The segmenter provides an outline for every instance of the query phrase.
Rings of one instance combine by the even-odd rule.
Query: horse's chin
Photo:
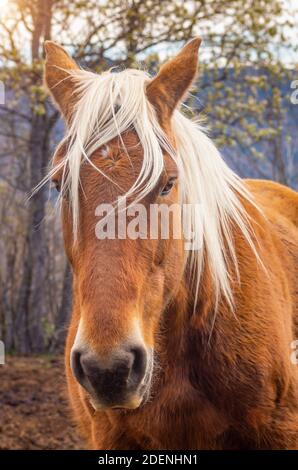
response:
[[[121,411],[125,411],[125,412],[139,409],[145,402],[143,398],[144,397],[133,397],[133,398],[125,402],[126,403],[111,405],[105,405],[91,398],[89,400],[90,404],[95,412],[112,411],[118,412]]]

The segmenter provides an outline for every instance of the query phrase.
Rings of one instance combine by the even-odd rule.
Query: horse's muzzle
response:
[[[136,408],[141,404],[143,397],[148,385],[148,378],[151,374],[151,365],[152,361],[148,352],[143,346],[135,345],[131,345],[116,351],[107,359],[103,360],[93,352],[85,350],[84,352],[74,348],[71,353],[71,366],[73,374],[81,386],[85,388],[89,394],[94,408],[128,408],[132,409]]]

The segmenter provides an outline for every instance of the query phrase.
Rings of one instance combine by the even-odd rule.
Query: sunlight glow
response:
[[[8,1],[10,0],[0,0],[0,17],[4,15],[3,14],[6,12],[4,11],[8,4]]]

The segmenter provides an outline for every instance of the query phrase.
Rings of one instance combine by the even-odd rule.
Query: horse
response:
[[[112,450],[243,449],[298,449],[298,367],[292,359],[293,347],[298,336],[297,291],[298,245],[298,193],[273,181],[240,179],[227,165],[200,122],[190,119],[183,103],[197,77],[200,38],[194,38],[162,66],[154,78],[144,71],[131,69],[109,70],[100,74],[81,69],[62,47],[51,41],[45,43],[44,83],[66,123],[66,133],[56,150],[47,180],[51,179],[59,194],[65,250],[73,271],[73,304],[65,351],[65,364],[69,396],[75,420],[88,448]],[[171,209],[173,203],[181,208],[178,219],[171,218],[170,229],[179,223],[186,229],[175,235],[150,237],[146,228],[136,236],[96,237],[96,225],[100,222],[98,208],[102,203],[114,208],[116,223],[122,214],[141,204],[147,213],[153,204]],[[125,199],[129,204],[122,210],[119,203]],[[133,220],[131,215],[126,220],[126,227]]]

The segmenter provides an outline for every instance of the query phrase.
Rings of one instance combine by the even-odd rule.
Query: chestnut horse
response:
[[[152,78],[143,72],[135,70],[109,71],[99,75],[80,69],[61,47],[50,41],[46,41],[45,83],[66,121],[67,131],[55,154],[50,176],[60,193],[65,249],[73,270],[73,306],[65,354],[69,394],[76,421],[89,446],[95,449],[281,449],[298,448],[298,367],[291,358],[293,343],[298,336],[297,291],[298,245],[298,195],[290,189],[270,181],[241,180],[225,164],[216,148],[200,126],[183,115],[179,108],[196,76],[199,38],[189,43]],[[104,203],[117,207],[119,197],[129,199],[131,207],[139,201],[147,210],[152,204],[200,206],[199,217],[193,209],[183,223],[191,230],[191,247],[186,249],[186,236],[152,237],[96,237],[97,206]]]

